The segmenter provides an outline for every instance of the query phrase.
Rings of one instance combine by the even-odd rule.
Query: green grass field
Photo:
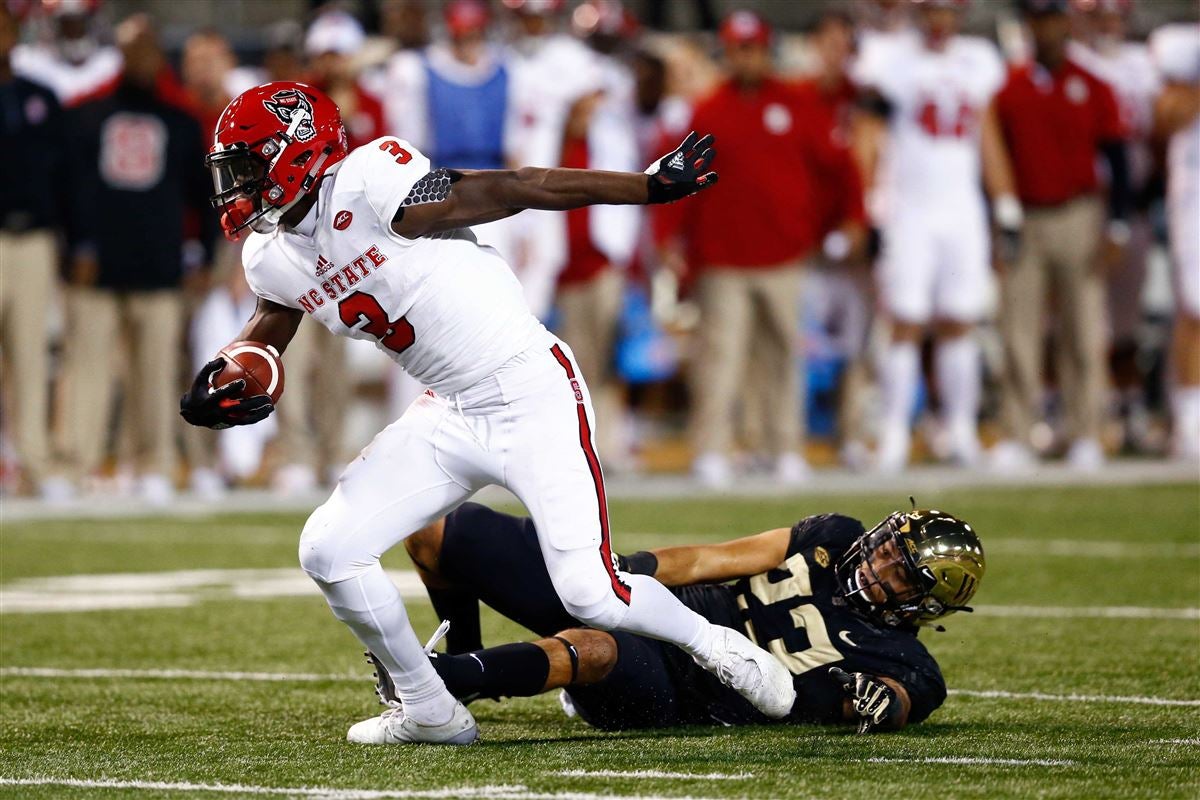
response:
[[[349,724],[379,711],[357,643],[306,584],[295,562],[302,515],[5,523],[0,534],[0,798],[319,797],[335,800],[418,797],[574,798],[611,797],[712,798],[1197,798],[1200,787],[1200,486],[1192,485],[1089,489],[955,491],[917,499],[967,518],[982,535],[990,567],[976,600],[981,613],[951,618],[948,632],[923,636],[942,666],[953,695],[929,721],[899,734],[857,737],[848,730],[815,727],[707,728],[604,734],[563,715],[554,696],[473,706],[485,740],[466,749],[360,747],[343,742]],[[612,502],[616,546],[621,550],[730,537],[788,524],[802,514],[835,509],[873,522],[895,507],[899,497],[812,496],[799,500]],[[489,615],[484,636],[491,644],[527,636],[518,628]],[[408,602],[418,634],[427,635],[437,623],[427,603]],[[401,551],[385,560],[391,571],[410,568]]]

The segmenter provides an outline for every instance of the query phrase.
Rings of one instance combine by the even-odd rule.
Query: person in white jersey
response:
[[[898,471],[909,461],[910,425],[920,370],[919,341],[928,326],[936,337],[936,380],[949,456],[958,463],[973,464],[980,458],[976,422],[980,391],[980,352],[973,330],[987,309],[992,293],[987,212],[980,188],[981,175],[996,205],[997,218],[1007,229],[1019,228],[1021,210],[1013,192],[1011,175],[1000,132],[990,105],[1006,74],[996,47],[982,39],[957,34],[964,0],[924,0],[917,11],[919,35],[896,35],[882,42],[857,66],[857,79],[864,91],[862,124],[856,125],[865,178],[885,184],[894,204],[884,219],[882,260],[878,272],[881,301],[891,323],[892,337],[879,370],[884,405],[875,466],[882,471]],[[886,147],[886,159],[876,157]]]
[[[1194,461],[1200,459],[1200,24],[1172,24],[1159,29],[1150,37],[1151,50],[1165,85],[1156,107],[1156,123],[1160,132],[1169,136],[1167,208],[1171,251],[1177,274],[1177,304],[1179,312],[1175,324],[1173,349],[1175,373],[1173,449],[1175,457]]]
[[[779,661],[741,634],[706,621],[651,578],[619,572],[612,556],[603,475],[594,446],[594,415],[588,389],[569,348],[544,329],[528,309],[517,280],[494,250],[478,245],[468,226],[512,215],[526,208],[567,209],[593,204],[643,204],[675,201],[714,184],[712,138],[689,135],[678,149],[654,163],[645,174],[562,169],[432,170],[427,158],[405,141],[384,137],[348,153],[340,114],[329,98],[303,83],[277,82],[251,89],[234,100],[220,118],[208,158],[224,229],[232,236],[252,228],[242,254],[248,282],[259,298],[256,312],[238,337],[284,349],[306,313],[337,334],[372,341],[429,389],[346,468],[331,496],[307,521],[300,542],[300,564],[319,586],[335,615],[382,661],[395,682],[404,705],[351,727],[350,742],[467,744],[479,738],[475,720],[448,692],[417,641],[397,589],[380,566],[380,555],[488,484],[504,485],[521,499],[539,526],[540,548],[563,605],[580,623],[603,630],[624,630],[677,644],[771,718],[785,717],[795,699],[789,672]],[[243,381],[212,389],[212,379],[225,364],[219,357],[204,367],[180,405],[187,422],[217,428],[260,421],[273,410],[269,396],[242,397]]]

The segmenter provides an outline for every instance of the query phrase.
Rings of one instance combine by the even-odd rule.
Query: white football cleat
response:
[[[456,701],[451,718],[445,723],[438,725],[426,725],[406,716],[402,708],[392,708],[373,718],[362,721],[352,726],[347,733],[347,740],[352,743],[369,744],[397,744],[420,743],[455,745],[469,745],[479,740],[479,731],[473,716],[463,704]]]
[[[745,636],[727,627],[716,626],[709,657],[705,660],[694,657],[695,662],[714,675],[723,683],[736,691],[765,715],[774,719],[781,719],[789,714],[796,698],[792,674],[780,661]]]

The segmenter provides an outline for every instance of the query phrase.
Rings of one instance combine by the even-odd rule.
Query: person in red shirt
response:
[[[805,480],[809,469],[799,452],[802,437],[799,356],[801,267],[821,240],[821,192],[830,185],[861,185],[850,154],[832,141],[828,127],[803,92],[775,77],[770,46],[772,33],[766,22],[752,11],[735,11],[722,22],[720,32],[728,78],[696,106],[691,127],[711,131],[717,139],[733,145],[722,151],[722,183],[683,214],[668,209],[658,231],[669,247],[683,246],[689,266],[697,272],[696,291],[700,311],[699,346],[694,372],[694,475],[706,485],[724,485],[733,478],[729,460],[734,407],[752,353],[757,373],[769,376],[769,383],[758,390],[767,402],[750,404],[747,413],[756,413],[763,404],[769,407],[762,425],[779,480],[793,483]],[[850,214],[851,226],[860,224],[861,204]]]
[[[1047,287],[1057,296],[1056,331],[1056,369],[1066,412],[1069,464],[1087,471],[1101,467],[1105,457],[1099,439],[1107,393],[1106,270],[1120,260],[1129,232],[1126,220],[1130,197],[1123,129],[1117,103],[1110,87],[1068,57],[1069,24],[1067,0],[1021,0],[1034,45],[1033,61],[1013,68],[995,104],[1012,163],[1017,191],[1025,211],[1018,257],[1002,277],[1001,325],[1006,355],[1002,398],[1005,439],[992,450],[993,465],[1002,470],[1020,469],[1033,463],[1030,434],[1043,403],[1042,347]],[[1108,161],[1110,206],[1107,230],[1096,165],[1098,153]]]

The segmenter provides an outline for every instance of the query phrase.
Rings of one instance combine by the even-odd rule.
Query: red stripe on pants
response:
[[[597,497],[601,530],[600,553],[614,591],[618,598],[626,604],[630,604],[631,590],[627,585],[620,581],[614,566],[610,541],[610,528],[602,472],[599,460],[592,445],[592,436],[582,393],[577,381],[574,366],[557,343],[551,348],[551,352],[565,371],[575,393],[579,423],[580,443],[585,455],[593,480]]]

